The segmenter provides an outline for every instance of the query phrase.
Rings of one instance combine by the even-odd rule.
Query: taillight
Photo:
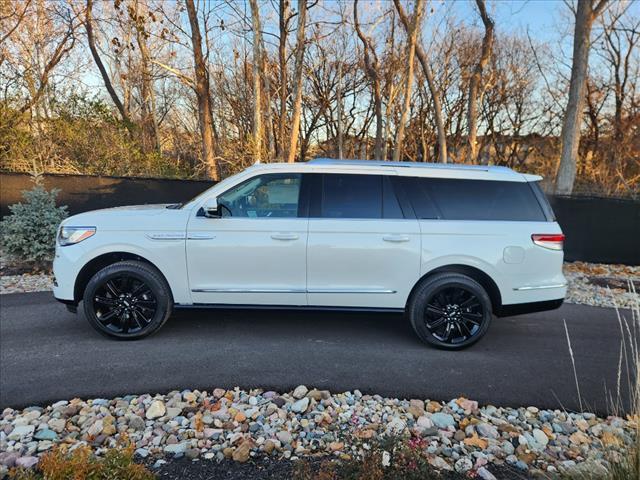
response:
[[[553,250],[562,250],[565,237],[563,234],[532,234],[531,236],[533,243],[539,246]]]

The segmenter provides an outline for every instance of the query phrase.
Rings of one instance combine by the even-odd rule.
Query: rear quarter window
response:
[[[448,220],[523,221],[548,221],[545,213],[533,190],[528,182],[489,181],[479,180],[409,177],[405,181],[415,211],[418,218],[438,218]]]

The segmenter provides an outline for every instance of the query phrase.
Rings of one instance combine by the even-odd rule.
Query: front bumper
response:
[[[82,244],[78,244],[64,247],[57,246],[53,263],[54,284],[53,289],[53,293],[55,298],[61,301],[74,303],[74,293],[75,281],[78,275],[80,269],[83,264],[84,248]]]
[[[65,305],[68,311],[72,313],[77,313],[77,309],[78,307],[77,303],[73,300],[68,300],[57,298],[54,296],[55,300]]]

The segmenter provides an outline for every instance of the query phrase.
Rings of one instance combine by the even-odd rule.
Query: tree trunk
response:
[[[400,160],[403,144],[405,128],[405,124],[409,113],[412,88],[414,77],[414,70],[415,50],[418,32],[418,25],[421,25],[421,19],[424,6],[424,0],[415,0],[414,12],[410,27],[407,30],[407,76],[404,91],[404,102],[396,135],[395,146],[393,157],[394,162]],[[399,0],[395,0],[397,3]]]
[[[272,111],[272,98],[271,94],[272,88],[270,79],[267,70],[266,63],[267,55],[262,35],[260,35],[260,72],[261,78],[264,88],[264,109],[266,129],[267,141],[268,143],[267,158],[272,159],[275,155],[275,147]]]
[[[261,75],[260,70],[262,53],[261,50],[261,29],[259,7],[256,0],[250,0],[253,35],[253,79],[253,137],[254,161],[260,161],[262,150],[262,125],[261,102]]]
[[[372,83],[375,115],[376,121],[376,131],[374,157],[375,161],[383,159],[383,123],[382,100],[381,88],[379,72],[379,62],[373,46],[370,39],[364,35],[360,27],[358,16],[358,0],[354,0],[353,8],[354,10],[354,24],[357,34],[363,45],[364,50],[365,68],[365,72]]]
[[[123,104],[114,88],[108,73],[101,59],[97,49],[93,29],[93,21],[92,16],[93,0],[87,0],[85,12],[85,26],[90,50],[95,63],[99,70],[106,88],[114,104],[118,110],[125,125],[131,133],[133,130],[133,125],[128,114],[127,110]]]
[[[338,159],[343,159],[344,154],[343,149],[343,121],[342,117],[343,113],[342,96],[343,65],[342,59],[338,59],[339,65],[338,63],[337,94],[337,135]]]
[[[298,19],[296,47],[296,53],[294,73],[294,84],[293,88],[294,102],[294,108],[292,116],[290,138],[288,145],[286,160],[289,163],[294,163],[299,133],[300,121],[302,102],[302,80],[305,49],[305,36],[306,14],[307,9],[306,0],[298,0]]]
[[[146,41],[144,26],[141,22],[142,15],[137,14],[138,2],[135,3],[135,13],[134,26],[136,30],[136,41],[140,50],[141,58],[141,92],[142,100],[141,104],[142,112],[143,151],[148,152],[154,150],[161,154],[161,148],[157,121],[155,111],[155,95],[150,68],[150,57]]]
[[[477,111],[478,107],[478,98],[480,95],[482,75],[483,71],[491,56],[494,39],[494,22],[489,16],[487,12],[484,0],[476,0],[477,5],[484,25],[485,31],[482,43],[481,57],[475,67],[469,83],[469,92],[467,116],[468,138],[467,136],[468,148],[468,160],[475,164],[477,158],[477,131],[478,115]]]
[[[281,162],[285,160],[286,140],[285,142],[286,132],[288,86],[286,47],[288,23],[290,17],[289,0],[280,0],[279,5],[279,47],[278,51],[279,63],[280,91],[279,89],[280,109],[280,113],[278,121],[278,143],[277,154]]]
[[[428,58],[421,44],[416,41],[415,47],[417,56],[427,80],[427,82],[434,104],[434,115],[437,129],[439,152],[439,161],[446,164],[448,160],[446,128],[443,120],[440,94],[437,88],[429,62]],[[408,31],[409,27],[409,20],[399,0],[394,0],[395,5],[404,28]],[[417,29],[421,30],[421,22],[417,24]]]
[[[556,178],[555,191],[556,195],[570,195],[573,190],[576,174],[576,169],[583,109],[585,98],[585,85],[587,74],[591,30],[593,22],[603,10],[607,0],[601,0],[594,9],[593,0],[579,0],[575,17],[573,52],[572,66],[568,100],[561,135],[562,146],[560,162]]]
[[[205,61],[202,51],[202,39],[196,11],[193,0],[185,0],[191,31],[191,36],[194,59],[195,89],[198,105],[199,124],[202,140],[202,152],[207,176],[214,181],[218,181],[220,176],[215,155],[214,126],[211,103],[209,79]]]

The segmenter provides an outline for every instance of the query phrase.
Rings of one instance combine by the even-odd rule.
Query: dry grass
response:
[[[56,448],[41,457],[37,470],[12,469],[9,476],[12,480],[115,480],[119,479],[136,480],[152,480],[156,478],[145,466],[135,463],[133,459],[134,455],[134,448],[131,444],[125,447],[109,449],[103,457],[96,457],[88,446],[81,446],[68,453],[64,448]]]
[[[617,371],[616,391],[609,394],[610,409],[616,415],[626,419],[634,428],[632,442],[624,445],[616,444],[606,446],[605,457],[608,463],[607,471],[601,471],[597,469],[580,469],[578,473],[565,473],[564,477],[573,480],[640,480],[640,301],[636,301],[630,310],[630,315],[624,313],[620,308],[616,306],[618,325],[621,335],[620,350]],[[576,372],[570,340],[567,332],[568,345],[573,364],[574,376]],[[629,291],[636,294],[633,282],[629,281]]]

